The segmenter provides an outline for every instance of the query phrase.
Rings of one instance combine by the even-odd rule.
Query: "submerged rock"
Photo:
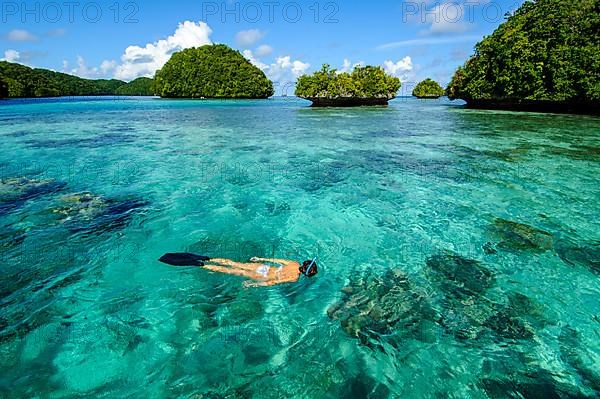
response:
[[[273,216],[277,216],[283,213],[288,212],[292,209],[291,208],[290,205],[286,202],[282,201],[280,202],[270,201],[270,200],[265,203],[265,207],[269,214]]]
[[[18,230],[11,228],[5,229],[7,230],[0,231],[0,248],[4,248],[8,249],[13,248],[21,244],[25,241],[26,235],[26,230]]]
[[[434,320],[434,314],[424,293],[414,289],[405,274],[398,270],[388,270],[381,276],[371,273],[366,275],[353,278],[351,282],[342,289],[343,296],[341,301],[329,308],[326,313],[332,320],[339,320],[342,327],[349,335],[360,339],[363,344],[371,344],[371,339],[377,339],[379,335],[386,335],[394,333],[400,334],[404,337],[410,337],[421,340],[428,340],[423,334],[425,329],[425,320]]]
[[[478,261],[466,258],[456,254],[448,253],[449,254],[436,255],[432,256],[426,260],[427,267],[426,273],[433,281],[437,283],[445,294],[451,297],[460,299],[480,295],[495,284],[495,278],[494,273],[485,267]]]
[[[25,177],[3,179],[0,181],[0,215],[11,211],[23,205],[26,201],[57,192],[64,188],[67,184],[58,182],[53,179],[38,180]]]
[[[94,218],[103,212],[108,206],[108,201],[102,197],[86,192],[63,196],[60,200],[64,205],[52,210],[53,214],[58,214],[60,218],[66,220],[77,218],[83,220],[89,220]]]
[[[62,205],[52,211],[71,231],[79,232],[94,231],[100,232],[123,228],[130,220],[134,212],[148,205],[148,202],[136,199],[130,199],[118,200],[105,198],[88,192],[82,192],[65,196],[60,199]]]
[[[493,243],[489,242],[487,242],[482,247],[486,255],[490,255],[497,254],[497,250],[495,248]]]
[[[593,272],[600,275],[600,242],[592,243],[586,243],[586,242],[577,244],[567,240],[558,240],[556,244],[556,251],[559,257],[565,262],[570,265],[582,266],[587,268]]]
[[[486,334],[490,333],[497,338],[506,339],[531,339],[534,335],[534,331],[528,319],[533,306],[524,295],[514,294],[509,298],[507,305],[499,305],[489,300],[485,296],[487,290],[495,285],[495,274],[477,261],[450,253],[430,257],[426,262],[427,266],[426,273],[444,294],[441,304],[442,308],[439,312],[441,316],[438,322],[450,333],[458,339],[463,340],[477,339]]]
[[[579,373],[589,387],[600,394],[600,373],[594,366],[594,359],[583,343],[577,330],[569,326],[564,326],[559,336],[560,352],[563,359]]]
[[[541,369],[520,373],[512,372],[510,375],[502,377],[490,377],[481,379],[481,385],[488,395],[492,398],[510,398],[518,399],[522,398],[533,399],[554,399],[581,398],[585,397],[577,387],[558,382],[548,370]]]
[[[499,247],[510,250],[525,250],[544,251],[552,249],[554,240],[552,234],[542,230],[537,229],[531,226],[507,220],[498,217],[490,228],[491,234],[500,240]]]

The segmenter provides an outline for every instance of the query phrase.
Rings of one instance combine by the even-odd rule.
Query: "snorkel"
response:
[[[315,264],[315,263],[318,258],[318,256],[315,256],[312,261],[306,270],[306,271],[302,273],[307,277],[309,277],[309,274],[311,270]]]

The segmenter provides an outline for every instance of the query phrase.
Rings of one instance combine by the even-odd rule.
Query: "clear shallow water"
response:
[[[444,101],[395,100],[389,108],[311,110],[301,100],[193,101],[134,100],[44,101],[0,102],[0,171],[4,181],[0,195],[0,293],[0,396],[13,397],[137,397],[141,388],[151,397],[470,397],[593,396],[600,392],[600,273],[598,269],[600,230],[600,122],[597,118],[466,110]],[[313,280],[267,289],[243,289],[240,279],[193,269],[172,268],[156,262],[163,253],[185,251],[244,260],[253,255],[305,259],[320,255],[320,275]],[[65,195],[89,192],[92,206],[77,208]],[[385,326],[368,310],[384,308]]]

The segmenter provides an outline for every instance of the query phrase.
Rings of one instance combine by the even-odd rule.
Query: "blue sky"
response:
[[[47,68],[93,78],[117,77],[126,80],[151,74],[166,61],[172,52],[187,47],[210,43],[224,43],[241,51],[277,83],[280,91],[300,74],[314,70],[326,62],[339,69],[349,68],[358,63],[380,65],[403,80],[406,87],[425,77],[432,77],[445,85],[453,72],[472,52],[474,44],[484,36],[491,33],[503,20],[503,14],[517,8],[524,0],[380,0],[371,2],[350,0],[340,1],[235,0],[215,1],[192,0],[170,1],[57,1],[0,1],[0,57],[32,66]]]

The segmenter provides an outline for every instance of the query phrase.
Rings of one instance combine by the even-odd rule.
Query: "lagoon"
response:
[[[511,391],[548,397],[595,396],[600,393],[600,265],[600,121],[598,117],[468,110],[446,100],[395,99],[387,108],[315,109],[296,97],[249,101],[194,101],[145,98],[92,98],[84,99],[14,100],[0,102],[0,177],[4,180],[0,192],[0,397],[137,397],[142,388],[149,397],[351,398],[356,397],[508,397]],[[193,268],[174,268],[156,262],[162,254],[177,251],[245,260],[254,255],[302,260],[319,256],[320,275],[293,285],[255,289],[244,289],[240,279]]]

